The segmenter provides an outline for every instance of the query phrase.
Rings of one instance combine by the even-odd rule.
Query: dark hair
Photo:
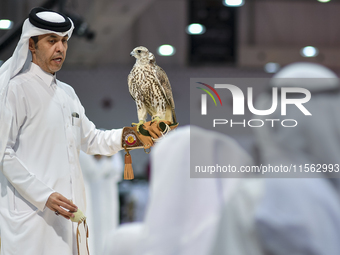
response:
[[[39,39],[38,36],[34,36],[32,37],[31,37],[34,42],[35,46],[35,48],[37,48],[37,44]]]

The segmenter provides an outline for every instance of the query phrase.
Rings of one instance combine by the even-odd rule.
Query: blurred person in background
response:
[[[244,179],[225,205],[217,237],[212,254],[217,255],[227,254],[240,255],[285,255],[289,254],[310,255],[333,255],[340,254],[340,202],[338,173],[312,173],[295,175],[279,175],[283,178],[268,178],[278,176],[273,174],[255,179]],[[270,83],[274,87],[298,87],[308,89],[311,93],[311,100],[304,105],[313,116],[306,116],[295,106],[288,106],[285,119],[295,119],[299,124],[295,127],[285,127],[278,125],[273,128],[269,126],[255,129],[261,164],[276,166],[285,165],[326,164],[340,164],[340,118],[338,109],[340,105],[340,90],[338,78],[332,71],[318,64],[306,63],[295,63],[284,68],[274,76]],[[264,92],[257,100],[257,109],[269,109],[272,104],[271,93]],[[270,119],[282,119],[280,113],[274,113]],[[269,119],[267,116],[256,116],[256,118]],[[301,177],[299,178],[284,178],[285,177]]]
[[[124,189],[128,189],[128,193],[125,194],[124,199],[123,211],[121,212],[124,214],[122,218],[122,223],[129,222],[139,222],[143,221],[148,201],[149,189],[149,183],[145,180],[140,180],[136,179],[129,185],[125,185]]]
[[[124,168],[124,163],[121,155],[118,153],[110,157],[99,155],[89,155],[81,152],[79,158],[81,167],[84,177],[87,206],[87,223],[91,231],[90,233],[91,237],[89,240],[89,249],[91,255],[102,254],[105,237],[109,232],[118,227],[119,223],[119,197],[118,184],[122,179]]]
[[[139,254],[139,247],[144,227],[144,224],[141,222],[133,222],[131,223],[127,223],[120,225],[117,229],[113,229],[105,238],[105,246],[104,250],[103,255],[135,255]]]
[[[105,255],[113,254],[120,255],[136,254],[141,255],[153,254],[172,255],[210,255],[210,250],[215,238],[222,206],[228,199],[233,190],[237,187],[239,179],[222,178],[217,174],[209,178],[190,178],[190,157],[199,157],[208,165],[226,165],[230,164],[238,167],[251,164],[252,160],[246,152],[232,139],[225,135],[193,126],[187,126],[178,129],[156,145],[151,154],[151,170],[150,193],[145,218],[142,225],[134,225],[126,224],[122,225],[115,231],[110,234],[106,244]],[[127,237],[130,230],[132,238],[129,243],[123,236]],[[120,242],[123,238],[125,241]]]
[[[268,163],[283,164],[289,162],[297,165],[304,164],[334,164],[339,163],[340,141],[339,135],[340,129],[340,121],[338,108],[340,104],[340,87],[338,78],[335,73],[323,66],[311,63],[295,63],[284,68],[273,77],[270,82],[271,87],[277,87],[279,92],[282,87],[295,87],[307,89],[311,94],[311,98],[308,103],[301,104],[310,112],[310,116],[304,115],[299,108],[294,105],[287,105],[287,115],[280,115],[279,109],[270,116],[259,116],[263,119],[295,119],[298,123],[296,127],[289,128],[281,125],[277,125],[273,128],[269,125],[254,129],[257,139],[258,148],[260,153],[261,163],[270,164]],[[271,89],[267,92],[262,94],[257,99],[257,109],[269,109],[272,103]],[[287,98],[302,98],[305,96],[301,93],[287,93]],[[278,96],[278,105],[281,105],[280,94]]]

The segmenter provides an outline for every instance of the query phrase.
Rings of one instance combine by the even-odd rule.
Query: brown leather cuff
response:
[[[147,149],[149,149],[153,144],[151,137],[145,136],[140,134],[137,130],[137,126],[133,126],[135,127],[125,127],[123,128],[122,137],[122,147],[125,149],[130,150],[142,148]]]

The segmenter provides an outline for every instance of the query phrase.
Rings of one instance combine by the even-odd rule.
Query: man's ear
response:
[[[33,53],[34,53],[36,48],[35,45],[35,44],[32,38],[29,38],[29,50]]]

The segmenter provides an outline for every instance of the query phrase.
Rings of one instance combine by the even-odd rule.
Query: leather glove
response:
[[[145,152],[157,141],[164,136],[170,131],[178,127],[178,123],[173,124],[169,121],[163,121],[155,122],[149,121],[140,126],[138,131],[137,126],[131,127],[124,127],[122,135],[122,147],[128,150],[138,149],[140,148],[144,148]]]
[[[178,127],[178,123],[172,124],[168,121],[149,121],[140,126],[138,131],[137,126],[131,127],[124,127],[122,134],[122,147],[126,150],[125,160],[124,175],[124,179],[129,180],[133,179],[134,177],[132,166],[132,160],[129,151],[134,149],[143,148],[146,153],[150,153],[150,147],[154,145],[154,143],[158,141],[170,131]]]

